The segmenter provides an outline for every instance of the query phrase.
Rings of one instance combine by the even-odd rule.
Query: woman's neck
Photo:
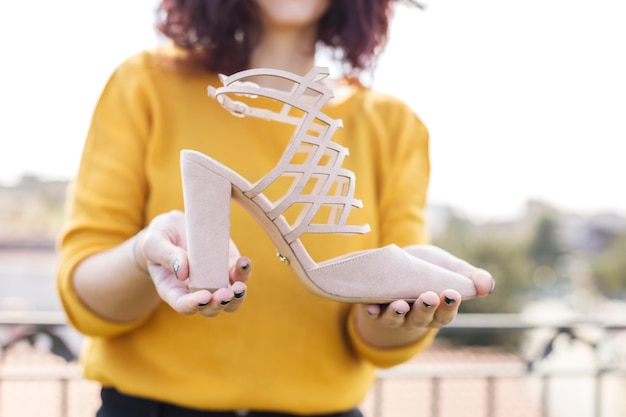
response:
[[[316,36],[315,29],[311,28],[306,31],[268,31],[264,33],[263,38],[252,54],[250,61],[250,68],[268,68],[284,70],[300,75],[305,75],[315,63],[315,46]],[[264,86],[279,89],[284,86],[284,80],[278,79],[272,79],[269,85],[266,79],[263,84]]]

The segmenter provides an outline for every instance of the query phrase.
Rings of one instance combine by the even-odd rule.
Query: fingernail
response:
[[[199,308],[200,307],[204,307],[208,305],[210,303],[208,302],[204,302],[206,303],[201,303],[197,304]]]
[[[422,304],[427,308],[431,308],[432,306],[432,304],[425,302],[427,301],[422,301]]]
[[[180,267],[180,263],[177,261],[175,261],[173,267],[173,271],[176,277],[177,279],[178,277],[178,272]]]
[[[366,309],[368,315],[371,317],[374,317],[378,315],[378,311],[373,307]]]
[[[234,293],[234,297],[238,299],[239,299],[243,297],[245,293],[245,289],[244,291],[236,292]]]
[[[496,283],[495,280],[492,279],[492,287],[490,293],[490,294],[494,292],[496,287]]]
[[[222,305],[226,305],[231,302],[231,299],[227,299],[229,300],[223,300],[219,303]]]
[[[399,316],[402,316],[406,314],[406,312],[397,310],[395,310],[395,314]]]
[[[444,296],[444,300],[446,304],[451,305],[455,304],[456,300],[453,298],[447,297],[449,296]]]
[[[250,263],[249,262],[245,262],[245,263],[241,265],[241,269],[244,270],[245,270],[249,269],[250,265]]]

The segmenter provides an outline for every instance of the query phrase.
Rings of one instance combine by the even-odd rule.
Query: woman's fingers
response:
[[[141,241],[141,254],[146,258],[150,274],[160,297],[176,311],[182,314],[190,314],[199,313],[208,317],[214,317],[223,311],[230,312],[236,311],[244,301],[247,288],[243,282],[250,278],[251,268],[251,263],[249,259],[241,256],[234,242],[230,240],[229,257],[230,268],[229,275],[231,285],[227,288],[218,289],[212,293],[206,290],[199,290],[190,292],[188,284],[189,268],[186,250],[185,223],[184,213],[177,211],[172,211],[167,213],[157,216],[146,230]]]
[[[436,293],[432,291],[428,291],[420,295],[420,297],[412,304],[411,311],[406,318],[408,326],[415,327],[433,327],[432,323],[440,304],[440,296]]]
[[[172,272],[168,271],[164,268],[157,266],[153,266],[151,271],[157,291],[162,299],[176,311],[182,314],[189,315],[199,313],[208,317],[213,317],[224,311],[227,312],[234,312],[240,307],[245,299],[247,288],[243,282],[236,282],[228,288],[222,288],[217,290],[212,293],[207,290],[199,290],[190,292],[186,281],[177,280]]]
[[[431,323],[431,327],[442,327],[448,324],[456,317],[461,301],[461,296],[456,290],[445,290],[440,295],[439,305],[434,314]]]
[[[483,296],[489,295],[495,288],[495,281],[489,272],[471,265],[470,263],[455,256],[441,248],[431,245],[413,245],[403,248],[411,255],[433,264],[465,276],[473,281],[478,295]]]
[[[399,328],[403,326],[409,328],[439,328],[448,324],[456,317],[461,301],[461,295],[455,290],[449,289],[441,292],[440,294],[430,291],[421,294],[419,298],[412,303],[402,300],[397,300],[387,305],[365,305],[363,309],[368,318],[375,320],[380,320],[386,327],[393,328]]]
[[[229,278],[231,283],[244,282],[248,280],[251,274],[252,270],[252,265],[250,259],[246,257],[239,257],[231,267],[229,273]]]
[[[185,223],[184,214],[179,211],[171,211],[155,217],[148,228],[144,232],[142,241],[137,245],[142,255],[147,261],[148,264],[159,265],[166,269],[172,271],[177,278],[183,280],[187,278],[189,273],[186,252],[186,244]]]
[[[236,281],[231,286],[231,290],[233,293],[233,297],[229,303],[225,306],[224,311],[229,312],[233,312],[237,311],[240,306],[242,305],[246,298],[247,288],[245,284],[240,281]]]
[[[397,328],[402,326],[405,321],[405,317],[409,312],[411,310],[411,306],[407,302],[403,300],[396,300],[389,304],[383,311],[379,319],[383,322],[384,325],[390,328]]]
[[[209,291],[203,290],[190,292],[186,281],[182,281],[176,278],[173,272],[160,265],[154,264],[149,264],[150,273],[156,289],[161,299],[171,306],[174,310],[182,314],[193,314],[199,310],[200,306],[207,305],[213,297]]]

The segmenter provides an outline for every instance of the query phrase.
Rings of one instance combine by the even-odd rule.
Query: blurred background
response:
[[[626,200],[622,183],[626,178],[623,145],[626,135],[626,2],[619,0],[531,0],[527,1],[477,0],[431,0],[424,11],[398,6],[387,49],[377,69],[365,80],[375,88],[405,100],[428,126],[431,137],[432,180],[429,195],[429,220],[433,243],[492,272],[497,281],[497,292],[486,299],[464,301],[458,321],[442,331],[433,349],[409,365],[412,378],[382,373],[379,388],[365,405],[369,416],[397,415],[427,401],[433,416],[459,414],[451,405],[468,386],[434,384],[446,375],[478,386],[475,381],[501,381],[495,388],[486,382],[474,415],[519,415],[626,416],[626,406],[616,393],[624,390],[626,305]],[[0,378],[12,382],[0,384],[0,417],[28,414],[24,406],[36,407],[31,401],[8,402],[22,384],[44,383],[20,367],[49,362],[44,353],[52,349],[63,361],[51,360],[52,375],[44,381],[67,393],[66,397],[51,395],[61,415],[90,415],[72,399],[96,398],[96,387],[81,382],[79,370],[73,368],[83,339],[66,326],[56,294],[54,240],[62,223],[66,187],[75,173],[93,108],[111,72],[128,56],[162,42],[153,29],[156,1],[40,1],[6,3],[0,37],[4,58],[0,73],[0,141],[0,343]],[[545,370],[586,373],[551,378],[551,391],[531,376],[543,377]],[[495,373],[460,378],[457,372],[472,363]],[[396,394],[413,383],[403,400],[390,400],[391,391]],[[516,399],[531,406],[502,408]],[[463,415],[467,416],[466,400],[458,400]],[[508,379],[497,373],[507,368]]]

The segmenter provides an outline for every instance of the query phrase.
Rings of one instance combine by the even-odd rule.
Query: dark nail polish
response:
[[[231,302],[231,299],[227,299],[229,300],[223,300],[219,303],[222,305],[226,305]]]
[[[407,313],[404,312],[402,311],[395,310],[395,314],[399,316],[402,316]]]
[[[242,298],[244,296],[245,292],[246,291],[242,291],[234,293],[234,297],[238,299]]]
[[[210,303],[208,302],[204,303],[200,303],[199,302],[198,307],[204,307],[208,305]]]
[[[178,277],[178,273],[180,266],[179,262],[177,261],[175,261],[173,267],[173,271],[176,277],[177,279]]]
[[[444,300],[446,304],[451,305],[455,304],[456,300],[453,298],[447,297],[449,296],[444,296]]]
[[[424,301],[422,302],[425,307],[427,308],[431,308],[432,306],[433,305]]]
[[[251,263],[247,262],[243,264],[242,263],[241,268],[242,270],[246,270],[249,269],[250,265],[250,264]]]

